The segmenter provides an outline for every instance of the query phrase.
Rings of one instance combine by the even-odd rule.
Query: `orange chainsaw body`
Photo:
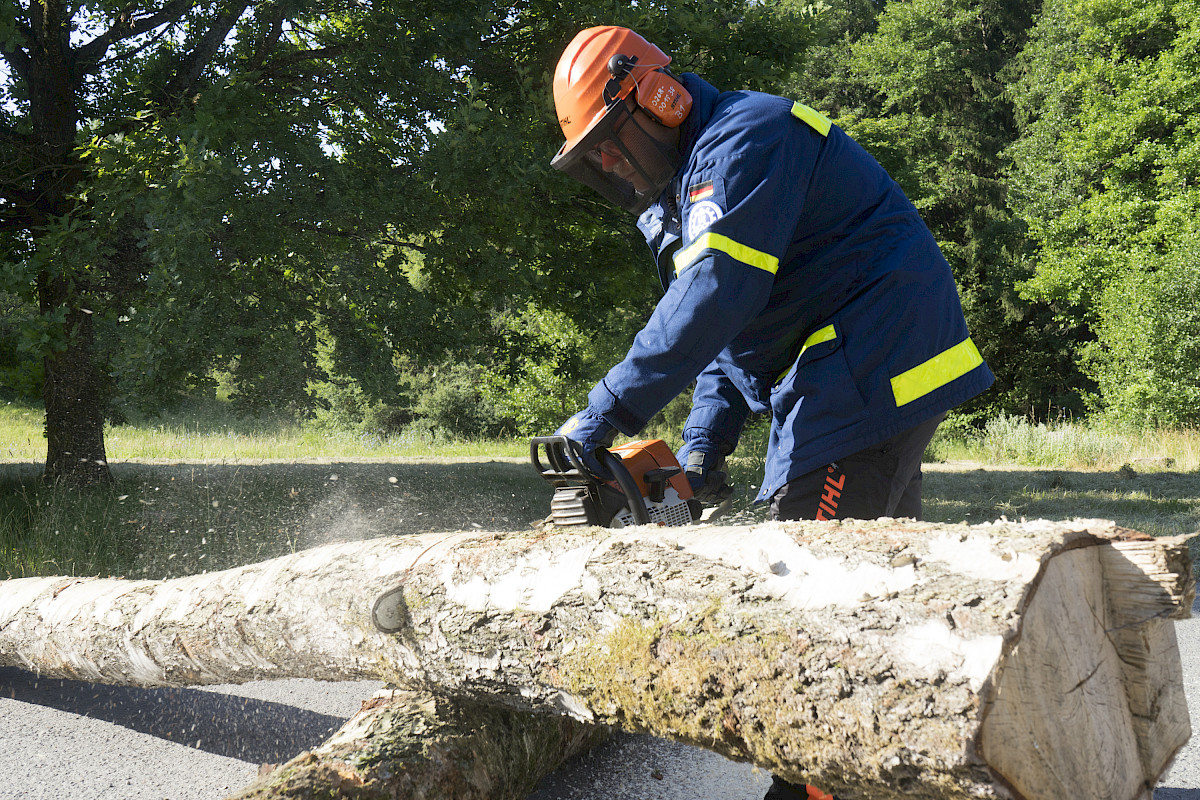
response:
[[[631,441],[616,447],[610,448],[610,452],[620,457],[641,491],[643,497],[651,497],[652,487],[645,481],[645,475],[653,470],[680,466],[673,452],[662,439]],[[675,489],[680,499],[685,500],[692,498],[693,494],[689,483],[684,474],[680,472],[668,479],[668,484]],[[616,486],[615,480],[609,484]]]

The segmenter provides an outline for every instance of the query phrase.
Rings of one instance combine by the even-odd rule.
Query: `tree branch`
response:
[[[401,248],[414,250],[422,253],[427,252],[427,247],[407,240],[401,240],[386,236],[381,238],[377,239],[377,243],[382,244],[386,244]]]
[[[123,12],[119,15],[117,22],[105,32],[91,41],[75,50],[75,66],[80,69],[80,75],[89,73],[100,61],[109,48],[118,41],[140,35],[163,25],[176,21],[195,4],[195,0],[171,0],[158,13],[136,20],[132,19],[130,15]]]
[[[251,70],[257,70],[261,68],[269,52],[278,41],[283,31],[283,22],[286,15],[285,9],[281,3],[275,7],[273,15],[270,21],[270,27],[268,32],[263,38],[256,50],[250,64]]]
[[[10,126],[0,125],[0,143],[10,154],[17,148],[25,148],[34,146],[35,142],[31,137],[18,131]]]
[[[9,204],[9,216],[13,215],[11,209],[18,208],[30,208],[35,206],[42,195],[35,190],[22,188],[16,185],[16,181],[0,179],[0,202]]]
[[[0,232],[8,232],[25,230],[34,226],[34,217],[27,213],[6,213],[0,212]]]
[[[7,62],[14,73],[23,80],[28,80],[28,73],[30,65],[30,58],[27,52],[19,48],[11,48],[3,45],[0,49],[0,56]],[[14,26],[28,45],[36,44],[36,38],[32,29],[29,25],[17,20]]]
[[[279,57],[272,61],[271,67],[283,67],[306,61],[324,60],[342,55],[350,48],[348,44],[339,45],[290,53]]]
[[[182,60],[175,75],[168,84],[165,92],[169,98],[182,97],[194,86],[203,70],[211,61],[249,3],[242,1],[235,3],[217,18],[193,51]]]
[[[29,58],[22,50],[15,50],[8,48],[0,48],[0,55],[18,77],[22,80],[28,80]]]
[[[113,58],[101,60],[97,66],[117,63],[133,57],[158,43],[168,32],[171,29],[165,25],[161,30],[137,47],[127,52]]]

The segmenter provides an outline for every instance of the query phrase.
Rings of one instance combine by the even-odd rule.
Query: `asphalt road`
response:
[[[221,800],[253,780],[261,763],[278,763],[319,742],[341,725],[380,684],[373,682],[333,683],[293,680],[199,689],[142,690],[41,678],[16,669],[0,669],[0,800]],[[748,765],[733,763],[711,753],[647,737],[622,735],[563,767],[543,781],[528,800],[759,800],[769,784],[769,775]],[[1155,800],[1200,800],[1200,736],[1183,748],[1155,795]],[[1176,623],[1191,719],[1200,721],[1200,602],[1194,619]]]

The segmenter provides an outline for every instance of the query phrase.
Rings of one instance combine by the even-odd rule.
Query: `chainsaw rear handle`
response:
[[[531,461],[535,469],[546,479],[556,484],[601,484],[607,482],[591,473],[583,464],[578,443],[563,434],[531,438]],[[633,477],[620,458],[604,448],[597,448],[596,455],[601,464],[612,473],[619,488],[625,497],[634,520],[638,524],[650,524],[650,517],[645,501]],[[540,454],[543,445],[549,462],[549,468],[541,462]]]

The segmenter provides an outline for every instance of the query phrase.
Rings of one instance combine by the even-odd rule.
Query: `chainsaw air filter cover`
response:
[[[681,498],[673,487],[668,487],[665,492],[663,501],[656,503],[646,499],[645,504],[652,524],[656,524],[668,526],[679,526],[691,524],[695,520],[691,503]],[[623,507],[614,517],[610,526],[615,528],[629,526],[637,524],[632,513],[627,507]]]

